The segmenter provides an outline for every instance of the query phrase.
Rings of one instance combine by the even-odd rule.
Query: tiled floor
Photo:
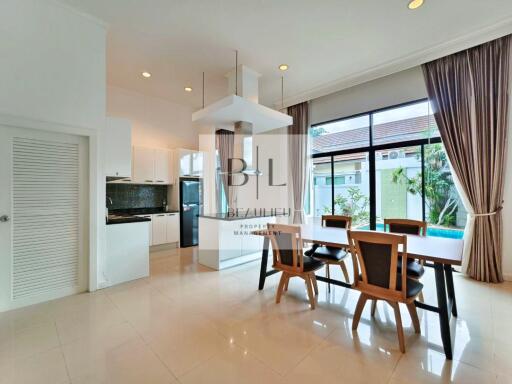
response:
[[[151,277],[94,293],[74,296],[6,313],[0,314],[0,383],[180,383],[184,384],[209,383],[372,383],[512,383],[512,284],[488,285],[475,282],[456,274],[455,282],[460,318],[451,320],[455,336],[454,361],[445,360],[441,345],[437,315],[420,311],[422,335],[414,335],[407,311],[403,307],[402,314],[406,335],[406,355],[399,352],[392,309],[379,302],[376,318],[372,320],[367,306],[356,334],[351,331],[352,316],[358,296],[357,292],[335,287],[328,293],[325,284],[320,283],[319,306],[313,311],[309,310],[302,280],[291,280],[289,291],[278,306],[273,302],[278,276],[269,277],[264,291],[257,292],[258,262],[220,272],[211,271],[196,264],[195,249],[157,251],[152,254]],[[432,270],[424,278],[426,302],[435,300]],[[332,267],[334,277],[341,279],[341,272]]]

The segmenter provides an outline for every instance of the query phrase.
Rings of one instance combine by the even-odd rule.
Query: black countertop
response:
[[[156,207],[152,208],[142,208],[120,209],[113,209],[109,211],[109,213],[119,215],[145,215],[167,213],[179,213],[179,211],[171,210],[167,210],[166,211],[164,207]]]
[[[106,225],[131,223],[144,222],[151,221],[151,219],[149,218],[141,217],[125,214],[109,214],[107,219],[106,220]]]
[[[225,213],[215,213],[213,214],[202,214],[198,217],[203,218],[217,220],[231,221],[242,220],[262,218],[269,217],[267,218],[279,216],[275,214],[266,214],[258,215],[250,213],[251,214],[242,214],[236,215]]]

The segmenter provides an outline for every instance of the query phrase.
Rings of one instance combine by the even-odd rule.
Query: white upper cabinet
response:
[[[129,120],[120,118],[107,117],[104,137],[105,141],[104,145],[105,151],[105,174],[109,177],[115,177],[132,178],[132,154],[131,131],[131,124]]]
[[[204,156],[203,152],[193,152],[192,155],[192,168],[191,173],[192,171],[192,176],[199,177],[203,177],[203,167],[204,169],[203,162]]]
[[[165,149],[160,149],[140,147],[133,147],[133,183],[168,184],[173,184],[172,165],[172,151]]]
[[[203,165],[204,157],[202,152],[195,151],[187,149],[178,149],[175,151],[175,155],[177,166],[178,172],[180,177],[203,177]]]
[[[150,148],[140,147],[133,147],[133,181],[136,183],[155,183],[155,160],[154,149]]]
[[[163,184],[167,184],[171,183],[171,172],[170,174],[171,166],[171,151],[164,149],[154,149],[154,178],[156,183]]]

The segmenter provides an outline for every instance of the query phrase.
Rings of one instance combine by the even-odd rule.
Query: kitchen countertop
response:
[[[151,219],[149,218],[139,217],[131,215],[125,214],[120,214],[117,213],[113,214],[109,214],[107,219],[106,220],[106,225],[121,224],[131,223],[144,222],[151,221]]]
[[[120,209],[113,209],[109,211],[111,214],[128,215],[144,215],[168,213],[179,213],[179,211],[173,210],[166,210],[162,207],[156,207],[152,208],[142,208]]]
[[[275,217],[279,215],[273,214],[260,214],[262,215],[251,214],[253,213],[235,215],[226,213],[215,213],[211,214],[203,214],[198,217],[203,218],[217,220],[231,221],[242,220],[254,219],[268,217]]]

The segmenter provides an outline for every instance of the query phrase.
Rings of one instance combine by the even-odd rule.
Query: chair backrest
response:
[[[353,218],[349,216],[337,215],[322,215],[321,219],[322,225],[323,226],[330,227],[334,227],[346,229],[351,229],[352,219]]]
[[[406,271],[407,253],[407,237],[403,235],[369,231],[353,231],[349,230],[347,233],[354,266],[354,287],[370,295],[386,299],[406,299],[406,282],[407,276],[405,273],[401,275],[401,284],[397,280],[398,276],[398,270],[397,266],[399,253],[399,246],[402,246],[401,258],[402,270]],[[400,291],[396,287],[401,287]]]
[[[277,269],[297,273],[303,272],[304,265],[303,250],[303,245],[300,227],[291,225],[275,224],[267,223],[268,235],[270,237],[273,253],[273,267]]]
[[[392,233],[396,233],[426,236],[427,232],[427,223],[423,221],[418,220],[402,219],[384,219],[384,225],[385,231],[388,231]]]

